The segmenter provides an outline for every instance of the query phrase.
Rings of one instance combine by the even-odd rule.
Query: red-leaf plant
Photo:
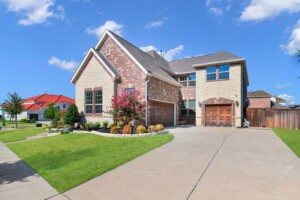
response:
[[[118,96],[113,97],[111,101],[112,103],[111,109],[109,112],[113,117],[115,122],[119,124],[128,125],[128,124],[132,125],[139,124],[144,120],[145,115],[145,111],[146,105],[150,110],[150,107],[144,102],[140,96],[140,92],[136,90],[129,94],[127,93],[123,93]]]

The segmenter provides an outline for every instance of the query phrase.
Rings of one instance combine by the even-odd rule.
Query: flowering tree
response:
[[[122,124],[126,125],[133,122],[136,123],[141,123],[142,120],[144,120],[145,113],[146,103],[142,101],[139,91],[135,90],[130,94],[124,93],[112,98],[112,109],[110,112],[113,116],[114,120],[118,123],[122,123]]]

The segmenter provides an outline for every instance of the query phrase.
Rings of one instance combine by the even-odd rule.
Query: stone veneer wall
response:
[[[82,123],[89,121],[94,122],[107,120],[112,121],[111,116],[105,113],[95,115],[91,114],[84,114],[85,108],[85,89],[92,90],[96,88],[102,88],[103,98],[103,110],[105,111],[109,109],[111,105],[111,99],[114,94],[114,83],[113,79],[103,66],[99,62],[94,56],[92,56],[79,77],[75,84],[75,99],[78,109],[81,114],[82,118]]]
[[[241,74],[242,72],[240,64],[234,64],[230,66],[230,80],[226,80],[206,81],[206,69],[204,68],[197,69],[196,74],[196,125],[203,125],[202,118],[205,117],[201,112],[201,108],[198,105],[199,102],[203,102],[211,98],[223,98],[231,100],[235,102],[238,101],[239,105],[235,107],[235,126],[240,128],[241,124],[241,116],[243,108],[242,107],[242,96],[241,92],[242,84]]]

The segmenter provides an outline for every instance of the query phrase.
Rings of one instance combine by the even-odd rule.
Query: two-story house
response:
[[[105,31],[105,32],[95,48],[91,48],[88,52],[70,81],[75,84],[75,100],[82,117],[82,123],[89,121],[97,121],[112,120],[111,116],[104,111],[111,109],[111,97],[125,92],[129,93],[135,90],[139,90],[144,97],[146,102],[150,104],[151,109],[145,111],[145,125],[162,123],[166,126],[174,126],[178,124],[179,120],[183,119],[192,124],[207,126],[240,126],[245,113],[245,102],[247,94],[248,78],[245,59],[223,51],[215,54],[182,59],[168,62],[164,58],[154,51],[145,52],[111,31]]]

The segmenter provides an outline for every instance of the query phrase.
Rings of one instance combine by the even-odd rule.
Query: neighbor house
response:
[[[25,99],[22,100],[25,111],[18,115],[18,120],[25,118],[28,119],[35,119],[36,121],[41,120],[45,120],[44,117],[44,112],[50,103],[54,103],[56,105],[55,106],[59,107],[61,111],[62,111],[66,110],[69,106],[70,104],[74,104],[75,100],[66,96],[62,95],[43,94]],[[9,119],[11,117],[7,114],[6,113],[5,118]]]
[[[82,123],[89,121],[97,121],[112,120],[112,117],[106,112],[110,109],[112,96],[118,95],[124,92],[129,93],[138,89],[152,108],[145,111],[145,125],[161,123],[167,126],[175,126],[180,122],[206,126],[241,126],[245,111],[245,102],[247,95],[248,78],[245,59],[224,51],[208,55],[176,60],[168,62],[160,55],[154,51],[145,52],[111,31],[105,31],[105,32],[95,48],[91,48],[72,77],[71,82],[75,84],[75,100],[81,115]]]
[[[282,109],[290,109],[290,108],[285,106],[285,100],[281,98],[268,93],[263,90],[258,90],[260,91],[256,91],[248,92],[247,96],[249,101],[249,108],[265,108]]]

